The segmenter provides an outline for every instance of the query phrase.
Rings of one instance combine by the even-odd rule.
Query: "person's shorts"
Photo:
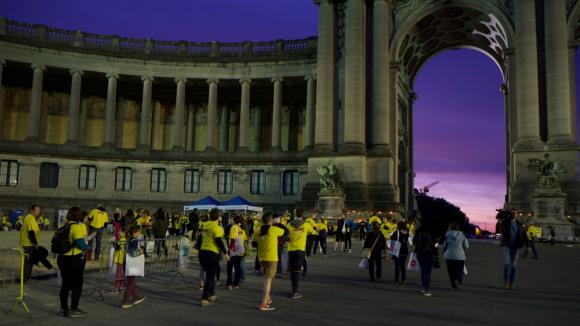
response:
[[[341,242],[344,241],[344,234],[340,232],[337,232],[336,235],[336,240],[337,242]]]
[[[266,278],[275,278],[277,269],[277,262],[271,261],[260,261],[260,265]]]

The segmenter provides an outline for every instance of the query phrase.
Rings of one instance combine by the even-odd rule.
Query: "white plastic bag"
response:
[[[463,274],[465,275],[469,274],[468,273],[466,265],[464,263]]]
[[[179,247],[179,267],[181,270],[185,269],[189,261],[189,253],[191,250],[191,242],[188,238],[184,237],[183,236],[180,240]]]
[[[145,261],[145,255],[140,255],[136,257],[131,257],[130,255],[126,255],[126,269],[125,274],[127,277],[134,276],[144,277]]]
[[[416,272],[420,272],[420,266],[417,257],[416,253],[411,253],[410,256],[409,261],[407,266],[407,270],[410,271]]]
[[[359,268],[364,269],[368,269],[369,267],[369,262],[367,258],[362,258],[358,265]]]
[[[401,246],[401,242],[400,242],[396,240],[392,240],[391,239],[389,248],[391,252],[391,254],[392,256],[397,257],[399,256]]]
[[[115,247],[114,243],[111,242],[111,246],[110,248],[108,257],[107,264],[109,271],[109,276],[113,278],[113,280],[116,276],[116,265],[114,261],[115,253]]]
[[[62,277],[60,269],[57,269],[57,279],[56,277],[57,286],[62,286]]]

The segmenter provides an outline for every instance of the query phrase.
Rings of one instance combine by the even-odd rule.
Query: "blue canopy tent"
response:
[[[197,201],[185,206],[184,207],[184,211],[191,211],[195,209],[202,210],[207,210],[212,209],[217,207],[222,203],[210,196],[207,196]]]
[[[224,202],[218,206],[218,209],[232,211],[239,211],[237,210],[249,211],[262,212],[264,208],[259,207],[240,196],[236,196]]]

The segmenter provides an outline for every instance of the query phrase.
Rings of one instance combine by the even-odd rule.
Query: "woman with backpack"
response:
[[[57,237],[61,236],[66,237],[69,250],[56,250],[64,252],[58,255],[57,262],[61,275],[62,281],[60,292],[61,316],[67,318],[73,318],[86,317],[87,313],[78,308],[82,290],[85,265],[85,259],[84,254],[88,248],[87,239],[87,226],[83,223],[85,216],[79,207],[73,207],[69,209],[66,219],[67,223],[53,239],[53,252],[55,251],[54,246]],[[71,294],[71,301],[70,310],[68,303],[69,291]]]
[[[409,233],[405,222],[399,222],[397,225],[397,230],[392,234],[390,238],[392,245],[392,257],[395,267],[395,276],[393,282],[395,284],[399,283],[404,284],[406,280],[406,262],[409,250]]]
[[[469,247],[469,243],[463,232],[459,230],[458,224],[452,221],[449,225],[449,230],[447,231],[443,245],[444,257],[446,260],[448,272],[452,290],[460,290],[463,279],[466,256],[466,252]]]
[[[421,291],[425,297],[431,297],[432,295],[430,288],[431,280],[431,275],[435,260],[436,254],[436,242],[429,229],[425,225],[421,225],[417,230],[417,232],[414,238],[415,246],[415,251],[420,268],[422,289]]]

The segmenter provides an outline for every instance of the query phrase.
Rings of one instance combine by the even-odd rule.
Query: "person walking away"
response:
[[[328,257],[327,256],[327,237],[328,229],[327,225],[323,219],[319,217],[317,223],[316,228],[318,232],[318,237],[320,245],[321,250],[324,258]]]
[[[311,226],[315,231],[307,236],[306,253],[306,257],[308,258],[311,256],[315,241],[316,235],[317,235],[316,230],[316,223],[313,218],[314,214],[312,216],[308,217],[305,221],[305,222],[310,224]]]
[[[344,252],[348,253],[352,253],[352,237],[353,223],[351,220],[347,220],[344,224],[344,231],[345,229],[344,236]]]
[[[550,242],[551,246],[554,246],[555,244],[555,240],[556,234],[554,228],[551,226],[549,226],[550,234]]]
[[[215,281],[219,267],[219,254],[224,253],[227,262],[230,259],[224,244],[224,229],[218,224],[219,214],[219,210],[214,208],[209,212],[209,220],[204,222],[200,232],[201,240],[200,250],[198,255],[201,266],[205,274],[205,279],[203,287],[201,306],[203,307],[211,305],[215,303],[217,299],[215,292]]]
[[[362,220],[359,224],[359,240],[361,241],[365,239],[366,237],[368,222],[366,220]]]
[[[449,229],[446,234],[443,244],[443,249],[444,253],[443,256],[446,260],[447,268],[452,290],[460,290],[463,280],[466,256],[466,252],[469,247],[469,243],[463,232],[459,228],[457,222],[451,222],[449,225]]]
[[[154,214],[153,220],[152,229],[153,236],[155,240],[155,246],[154,250],[159,258],[161,257],[161,253],[162,249],[166,259],[168,256],[168,248],[166,242],[167,233],[169,225],[166,213],[160,207]]]
[[[311,254],[312,256],[316,256],[317,251],[319,250],[320,240],[319,234],[320,234],[318,227],[318,222],[319,218],[316,218],[315,221],[314,228],[315,226],[314,233],[311,237],[312,241],[313,244],[311,250],[312,248]]]
[[[26,257],[24,265],[23,278],[24,284],[28,281],[31,275],[33,266],[32,260],[31,258],[35,249],[39,248],[40,232],[40,228],[37,221],[41,211],[40,206],[36,205],[32,205],[29,210],[29,212],[22,220],[22,225],[20,229],[20,245],[27,256]]]
[[[63,254],[58,255],[57,262],[61,275],[62,281],[59,294],[61,309],[61,316],[67,318],[75,318],[86,317],[88,314],[79,308],[79,303],[82,292],[84,278],[85,262],[84,255],[87,251],[88,247],[87,242],[87,226],[83,223],[85,216],[79,207],[71,207],[67,214],[67,225],[62,228],[68,227],[68,238],[71,249]],[[69,309],[68,301],[69,293],[71,297],[71,304]]]
[[[197,208],[190,213],[189,218],[189,226],[188,226],[192,231],[192,239],[195,239],[197,236],[198,231],[199,233],[200,217]]]
[[[429,228],[423,224],[417,230],[417,232],[414,238],[415,246],[415,251],[420,268],[422,291],[423,295],[430,298],[432,295],[430,287],[431,283],[431,276],[435,260],[436,250],[436,242]]]
[[[120,293],[125,287],[125,262],[127,234],[127,228],[123,226],[119,230],[118,239],[115,244],[114,261],[116,269],[115,274],[115,282],[113,288],[111,292],[116,293]]]
[[[131,226],[136,224],[136,218],[134,213],[130,208],[123,217],[123,220],[122,225],[128,228]]]
[[[395,243],[397,242],[400,244],[399,251],[396,256],[392,255],[393,260],[395,268],[395,276],[393,282],[395,284],[399,283],[404,285],[406,281],[406,261],[408,256],[409,250],[409,234],[405,222],[399,222],[397,225],[397,229],[391,234],[390,238],[391,242]]]
[[[363,249],[368,249],[368,254],[367,254],[369,270],[370,278],[371,282],[378,282],[381,280],[382,266],[382,261],[383,257],[386,253],[386,241],[384,236],[380,230],[380,226],[377,222],[373,222],[371,225],[372,230],[367,236],[363,245]]]
[[[283,271],[283,266],[282,257],[284,256],[286,243],[286,235],[278,238],[278,255],[279,259],[277,263],[276,274],[276,278],[282,278]],[[278,225],[278,224],[286,226],[282,220],[282,217],[274,215],[273,213],[273,224]]]
[[[125,309],[130,308],[143,302],[146,298],[138,295],[136,281],[137,276],[128,276],[126,282],[125,292],[124,293],[121,308]],[[131,257],[137,257],[143,254],[139,245],[139,240],[141,236],[140,232],[140,228],[136,225],[129,227],[127,232],[128,240],[127,238],[126,250],[127,254]]]
[[[95,245],[93,248],[93,239],[89,243],[89,250],[87,254],[87,260],[91,259],[92,252],[94,248],[94,256],[95,260],[99,260],[101,248],[101,244],[102,238],[105,228],[108,224],[109,218],[108,214],[102,205],[98,205],[97,208],[92,209],[87,217],[89,224],[89,234],[95,233],[96,234],[94,239]]]
[[[239,288],[242,275],[241,263],[246,253],[247,244],[248,238],[242,226],[242,220],[241,216],[236,214],[233,218],[233,223],[229,231],[229,252],[230,258],[227,262],[227,273],[226,288],[230,290]]]
[[[500,229],[502,237],[500,242],[501,250],[502,250],[503,264],[504,288],[508,290],[514,290],[514,284],[517,267],[519,250],[524,246],[526,237],[521,223],[514,218],[514,213],[510,211],[503,219],[500,223]]]
[[[258,243],[258,255],[261,267],[262,267],[264,276],[263,291],[262,301],[259,307],[259,310],[264,311],[272,311],[276,308],[271,306],[272,300],[270,295],[272,283],[275,276],[277,263],[279,259],[278,254],[278,238],[287,234],[287,230],[282,224],[273,224],[273,218],[272,213],[266,213],[263,217],[263,224],[260,228],[257,239]]]
[[[292,299],[299,299],[304,296],[299,291],[300,278],[302,277],[302,271],[306,258],[306,250],[307,236],[314,233],[314,229],[310,223],[306,223],[303,218],[303,210],[300,208],[296,209],[295,219],[288,224],[288,247],[289,265],[292,290]]]

